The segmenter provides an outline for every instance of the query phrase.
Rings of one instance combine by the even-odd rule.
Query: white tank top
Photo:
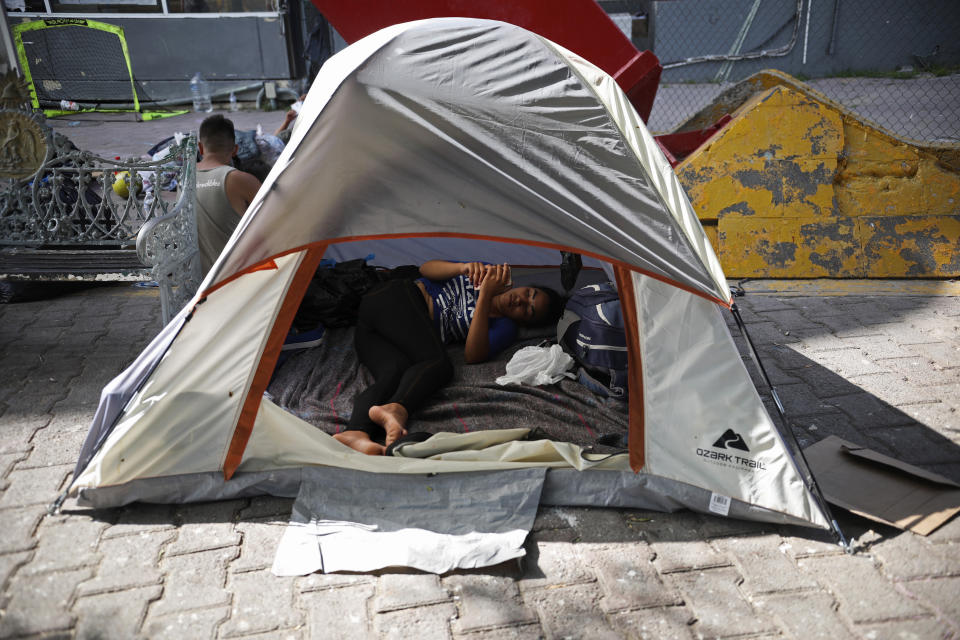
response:
[[[196,198],[196,211],[200,257],[204,274],[208,271],[219,256],[237,225],[240,218],[229,201],[225,189],[226,176],[235,169],[227,164],[213,169],[197,171]]]

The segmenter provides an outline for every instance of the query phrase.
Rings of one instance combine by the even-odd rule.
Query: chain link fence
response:
[[[866,120],[872,121],[898,136],[925,142],[960,144],[960,0],[920,0],[912,3],[888,0],[601,0],[601,4],[641,50],[651,50],[659,59],[664,69],[648,128],[655,133],[670,132],[726,90],[762,69],[776,69],[800,79]]]

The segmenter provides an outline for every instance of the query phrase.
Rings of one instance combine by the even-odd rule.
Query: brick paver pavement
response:
[[[268,571],[292,501],[268,497],[195,505],[138,505],[94,512],[67,505],[60,515],[47,515],[46,506],[67,483],[101,387],[133,359],[159,327],[156,291],[123,285],[81,288],[55,297],[0,306],[0,637],[153,638],[395,638],[485,640],[508,638],[939,638],[960,637],[960,518],[925,538],[844,516],[841,522],[864,547],[849,557],[819,531],[728,520],[685,512],[669,514],[614,509],[546,508],[540,510],[522,562],[442,576],[405,572],[277,578]],[[960,297],[783,297],[750,294],[739,305],[792,418],[793,430],[804,445],[835,433],[960,481]]]

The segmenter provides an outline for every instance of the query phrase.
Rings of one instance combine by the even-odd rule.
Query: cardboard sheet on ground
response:
[[[946,478],[836,437],[831,436],[811,446],[803,452],[827,500],[831,503],[876,521],[926,536],[960,511],[960,486]]]
[[[275,576],[305,575],[316,571],[331,572],[341,571],[364,572],[390,567],[409,567],[440,574],[458,568],[475,568],[494,565],[526,554],[522,545],[534,522],[546,471],[543,467],[503,471],[420,475],[371,473],[345,469],[320,467],[305,469],[291,519],[278,548],[273,567]]]

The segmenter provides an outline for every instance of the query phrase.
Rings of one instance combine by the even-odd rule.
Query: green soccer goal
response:
[[[17,53],[34,108],[42,109],[48,117],[84,111],[117,112],[137,112],[146,120],[174,114],[170,112],[142,111],[123,29],[119,26],[80,18],[52,18],[17,24],[12,29]],[[78,108],[66,110],[60,105],[62,101],[76,104]]]

